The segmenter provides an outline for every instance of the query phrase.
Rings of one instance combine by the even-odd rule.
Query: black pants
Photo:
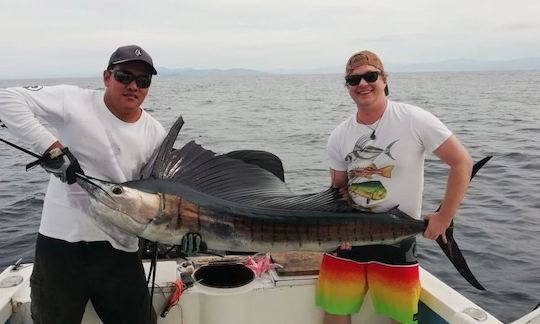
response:
[[[73,243],[51,238],[38,234],[33,272],[30,280],[31,290],[31,312],[34,323],[43,324],[77,324],[81,322],[87,302],[91,301],[99,317],[105,324],[138,323],[144,324],[151,323],[156,323],[156,313],[149,305],[149,295],[143,266],[136,252],[130,253],[115,249],[107,242],[81,242]]]
[[[377,245],[354,246],[349,250],[337,250],[335,254],[339,257],[359,262],[379,261],[386,264],[397,265],[409,265],[418,263],[416,252],[416,237],[411,237],[391,245],[385,245],[381,244]]]

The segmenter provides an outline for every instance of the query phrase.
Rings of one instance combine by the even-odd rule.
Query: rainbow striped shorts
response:
[[[418,303],[420,295],[419,267],[417,262],[410,264],[386,264],[379,261],[356,261],[329,254],[325,254],[322,261],[316,291],[316,304],[324,309],[327,313],[335,315],[348,315],[356,313],[360,310],[366,294],[369,290],[374,310],[378,314],[386,316],[402,323],[417,323]]]

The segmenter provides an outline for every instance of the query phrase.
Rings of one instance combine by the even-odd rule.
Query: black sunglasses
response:
[[[383,73],[375,71],[371,71],[364,74],[358,75],[350,75],[345,78],[346,84],[350,86],[354,86],[358,85],[361,81],[363,79],[367,82],[371,83],[377,81],[379,75],[383,75],[381,74]]]
[[[122,70],[113,70],[110,72],[114,75],[115,80],[125,85],[129,84],[135,80],[137,87],[142,89],[147,88],[151,85],[151,81],[152,77],[150,75],[146,75],[136,76],[129,72]]]

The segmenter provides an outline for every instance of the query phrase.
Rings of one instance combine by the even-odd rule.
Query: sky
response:
[[[3,0],[0,13],[0,79],[92,75],[100,75],[110,55],[117,47],[128,44],[138,44],[151,54],[156,66],[171,68],[219,69],[240,68],[255,69],[269,72],[332,67],[342,67],[351,54],[360,50],[369,49],[377,53],[385,64],[412,64],[460,59],[487,61],[540,57],[540,1],[536,0],[381,0],[377,1],[355,0],[167,0],[140,1],[108,0],[19,0],[15,1]]]

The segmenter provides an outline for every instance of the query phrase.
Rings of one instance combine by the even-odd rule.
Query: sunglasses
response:
[[[111,72],[114,77],[115,80],[125,85],[129,84],[135,80],[137,87],[142,89],[147,88],[151,85],[151,81],[152,77],[150,75],[146,75],[136,76],[129,72],[122,70],[113,70]]]
[[[364,74],[358,75],[350,75],[345,78],[346,84],[350,86],[354,86],[358,85],[361,81],[363,79],[367,82],[371,83],[377,81],[379,75],[382,75],[382,72],[372,71]]]

